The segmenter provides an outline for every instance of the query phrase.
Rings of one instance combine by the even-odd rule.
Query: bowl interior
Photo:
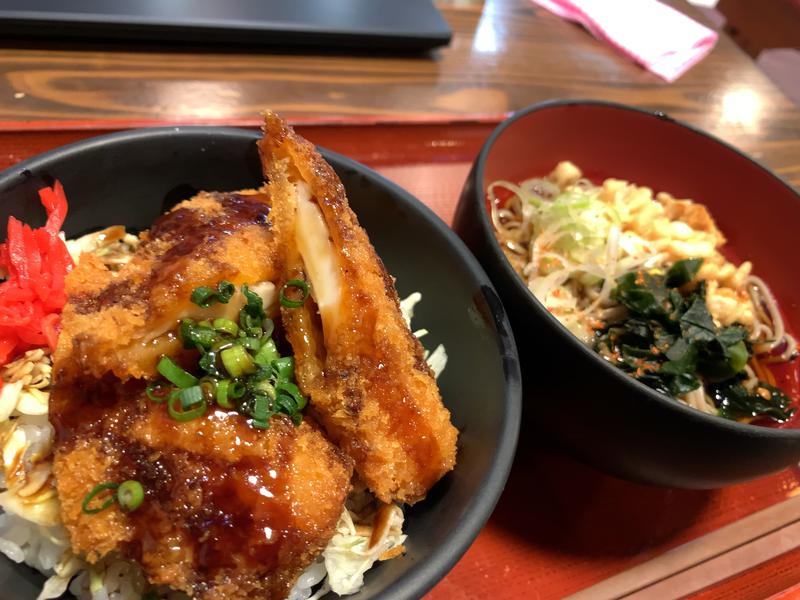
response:
[[[582,169],[585,176],[598,183],[611,176],[652,188],[654,192],[668,192],[677,198],[688,198],[706,205],[728,241],[722,251],[737,264],[748,259],[753,263],[753,272],[767,282],[776,297],[788,331],[795,334],[800,330],[800,290],[791,258],[797,255],[797,241],[790,224],[800,223],[800,197],[791,187],[745,155],[720,141],[662,115],[613,104],[569,101],[540,105],[501,126],[485,149],[482,178],[483,191],[492,181],[503,179],[515,182],[549,173],[559,161],[570,160]],[[800,392],[800,371],[790,363],[775,370],[779,385],[796,398]],[[514,279],[520,295],[529,295],[508,264],[503,266],[505,277]],[[795,418],[783,426],[792,432],[799,422]],[[758,428],[762,435],[775,430]],[[650,391],[637,384],[638,388],[654,397]],[[495,254],[502,256],[498,245]]]
[[[450,358],[440,382],[443,397],[461,434],[457,468],[434,487],[427,499],[406,511],[407,553],[403,558],[380,564],[367,574],[365,587],[354,599],[420,596],[445,574],[460,557],[488,517],[503,487],[513,456],[519,422],[520,387],[516,351],[505,316],[488,279],[458,238],[432,213],[410,195],[360,164],[330,152],[323,152],[344,183],[350,202],[390,273],[394,274],[401,297],[418,290],[423,296],[412,326],[431,330],[423,344],[430,349],[443,342]],[[69,238],[113,223],[144,229],[166,208],[200,190],[236,190],[260,185],[262,179],[255,144],[258,133],[220,128],[147,129],[97,138],[48,153],[0,174],[0,222],[12,214],[34,225],[43,223],[43,215],[34,191],[56,178],[63,182],[71,206],[65,227]],[[0,578],[16,598],[35,598],[42,580],[24,568],[0,559]],[[415,239],[425,239],[425,245],[409,242]]]
[[[800,223],[800,202],[794,190],[738,151],[706,135],[666,118],[628,108],[600,103],[566,103],[548,105],[519,117],[500,132],[486,155],[483,183],[483,190],[495,179],[517,181],[549,173],[559,161],[570,160],[581,168],[586,176],[598,184],[610,176],[650,187],[656,192],[665,191],[678,198],[689,198],[706,205],[727,239],[726,251],[737,261],[752,260],[755,273],[765,280],[777,297],[785,318],[794,332],[800,331],[800,291],[792,258],[797,255],[797,238],[790,224]]]

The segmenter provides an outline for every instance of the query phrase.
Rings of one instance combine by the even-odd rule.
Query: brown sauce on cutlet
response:
[[[127,280],[118,280],[110,284],[98,293],[84,293],[71,296],[69,302],[77,314],[83,315],[104,310],[112,306],[117,305],[129,308],[141,301],[143,292],[142,288]]]
[[[56,381],[55,389],[50,398],[49,419],[55,431],[55,445],[62,453],[71,450],[77,439],[91,437],[104,437],[110,428],[125,430],[139,417],[138,402],[120,403],[118,398],[134,398],[141,395],[147,383],[142,380],[130,379],[123,382],[109,373],[101,379],[87,377],[65,382]]]
[[[219,213],[209,216],[191,208],[181,207],[157,218],[150,229],[148,236],[137,252],[146,253],[150,245],[157,240],[166,240],[173,243],[168,249],[158,255],[151,271],[153,276],[145,282],[136,284],[127,280],[115,281],[97,294],[82,294],[71,297],[70,302],[78,314],[87,314],[103,310],[115,305],[119,305],[128,308],[146,301],[152,286],[169,278],[179,259],[204,256],[213,256],[216,241],[244,226],[259,225],[269,228],[270,199],[268,194],[211,193],[223,208]]]
[[[359,365],[355,367],[348,365],[344,368],[336,366],[332,358],[328,360],[327,373],[343,380],[342,392],[347,408],[356,416],[361,410],[360,398],[366,391],[358,377],[353,379],[351,370],[365,374],[370,384],[368,393],[381,407],[382,413],[388,421],[392,437],[401,443],[408,457],[416,467],[416,477],[421,486],[430,488],[439,478],[437,467],[442,461],[442,451],[426,415],[420,413],[415,399],[407,395],[380,361],[374,357],[387,356],[398,350],[391,346],[393,340],[368,338],[360,340],[356,354]],[[368,298],[361,298],[357,295],[354,303],[361,308],[352,310],[354,315],[370,303]],[[349,442],[354,451],[367,453],[368,449],[359,447],[354,438]],[[369,319],[377,318],[372,314]]]
[[[218,464],[211,467],[209,502],[191,528],[194,538],[199,541],[197,545],[198,568],[202,572],[212,571],[221,566],[236,567],[232,557],[237,554],[240,561],[250,567],[257,566],[271,570],[278,566],[280,548],[289,535],[293,520],[289,503],[275,498],[285,496],[287,486],[281,475],[283,469],[270,469],[265,472],[257,459],[248,456],[230,466]]]
[[[235,193],[212,193],[211,195],[219,202],[223,210],[209,217],[205,217],[198,211],[185,207],[179,208],[156,219],[149,231],[149,240],[173,239],[177,240],[168,250],[158,257],[158,262],[162,265],[168,265],[178,258],[202,253],[209,254],[215,242],[222,236],[227,235],[243,226],[255,224],[269,226],[270,198],[264,193],[248,195]],[[142,249],[148,248],[146,242]]]
[[[72,296],[69,300],[78,314],[86,314],[105,309],[113,305],[118,305],[126,308],[130,308],[140,300],[141,296],[138,286],[127,280],[119,280],[110,284],[97,294],[83,294]]]
[[[438,441],[424,414],[420,413],[414,398],[410,397],[392,381],[380,362],[371,366],[375,375],[371,382],[370,392],[380,405],[384,413],[388,417],[393,437],[401,442],[409,458],[415,464],[418,483],[428,489],[439,479],[436,465],[440,464],[442,456]]]
[[[183,451],[158,451],[134,442],[126,442],[117,471],[119,480],[136,479],[145,488],[145,500],[139,509],[129,514],[128,518],[135,531],[134,539],[125,550],[129,557],[141,561],[143,553],[149,552],[171,531],[173,522],[180,522],[180,552],[194,558],[193,568],[203,580],[212,580],[218,570],[242,568],[271,570],[279,567],[280,553],[285,541],[291,542],[294,521],[283,468],[264,464],[263,460],[250,456],[231,462]]]
[[[297,532],[289,488],[288,471],[294,444],[294,425],[279,422],[283,417],[273,417],[271,432],[253,429],[239,413],[211,409],[200,421],[190,423],[196,429],[188,442],[178,440],[187,424],[173,420],[167,413],[166,405],[151,403],[143,393],[144,381],[121,382],[108,377],[60,402],[50,418],[55,427],[59,452],[68,452],[76,439],[98,438],[117,462],[107,475],[110,481],[120,482],[130,479],[140,482],[145,490],[145,499],[139,508],[125,516],[136,533],[122,550],[130,558],[141,562],[144,554],[165,551],[166,538],[180,544],[174,551],[192,559],[191,567],[197,574],[197,584],[213,581],[220,570],[246,568],[266,571],[278,568],[286,545],[301,544],[302,536]],[[263,457],[267,452],[259,451],[265,435],[277,436],[276,450]],[[209,448],[221,428],[227,446]]]
[[[280,436],[277,451],[267,459],[247,454],[227,461],[224,453],[206,453],[161,445],[152,449],[135,440],[121,440],[121,459],[116,470],[118,480],[135,479],[145,487],[145,500],[140,508],[127,515],[135,530],[134,542],[128,549],[130,557],[138,560],[163,537],[165,528],[170,529],[173,523],[179,523],[182,536],[181,551],[194,559],[193,567],[201,581],[212,581],[219,570],[240,568],[270,570],[278,568],[282,549],[293,542],[296,528],[287,476],[293,441],[291,432],[281,433],[277,423],[272,422],[277,431],[270,434]],[[257,444],[257,437],[269,434],[251,428],[240,414],[216,411],[202,418],[230,420],[233,439],[244,445]],[[183,426],[166,415],[154,414],[149,418],[148,427],[163,429],[154,437],[167,440],[173,428]],[[154,407],[155,412],[166,408]]]
[[[386,372],[383,364],[374,360],[366,354],[362,354],[358,359],[361,364],[357,368],[351,364],[340,366],[330,359],[325,371],[326,376],[339,379],[344,383],[340,387],[345,410],[354,417],[358,415],[362,408],[363,382],[353,378],[353,372],[372,373],[368,378],[370,397],[381,405],[382,413],[388,421],[391,437],[401,443],[408,457],[416,467],[418,482],[426,487],[432,486],[438,478],[437,470],[430,466],[440,464],[442,453],[438,441],[424,415],[419,412],[413,399],[403,393]],[[351,452],[363,458],[369,452],[369,448],[359,442],[358,435],[345,440]]]

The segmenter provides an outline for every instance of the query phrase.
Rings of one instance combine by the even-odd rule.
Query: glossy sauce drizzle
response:
[[[166,529],[178,527],[182,551],[193,558],[193,568],[201,579],[211,580],[220,569],[255,569],[262,571],[278,568],[281,550],[296,528],[287,476],[294,438],[293,425],[273,420],[273,427],[267,431],[253,430],[238,413],[217,411],[188,424],[176,422],[156,407],[144,422],[135,428],[134,435],[138,439],[124,446],[119,467],[119,478],[138,479],[145,487],[147,498],[141,509],[129,514],[140,546],[145,551],[161,540]],[[264,435],[277,440],[268,453],[264,445]],[[150,447],[142,447],[141,438],[149,439]],[[133,558],[142,559],[133,551]]]
[[[80,315],[107,309],[115,304],[126,307],[146,302],[154,285],[167,283],[181,267],[181,261],[215,256],[215,245],[222,237],[233,233],[242,227],[250,225],[261,225],[269,229],[270,198],[266,193],[245,194],[233,193],[209,193],[219,203],[222,209],[210,215],[196,209],[185,207],[178,208],[159,217],[149,231],[148,237],[137,250],[137,254],[147,257],[150,249],[157,241],[172,244],[164,251],[163,246],[156,251],[150,277],[141,282],[132,282],[126,279],[114,281],[97,294],[84,294],[71,297],[69,301]]]
[[[251,194],[225,193],[210,193],[220,204],[223,210],[208,217],[199,211],[184,206],[157,218],[149,232],[149,240],[172,239],[177,240],[168,250],[159,256],[158,262],[166,267],[179,258],[212,253],[214,243],[225,235],[229,235],[243,226],[254,224],[267,226],[270,209],[269,196],[263,193]],[[146,242],[143,249],[147,248]]]
[[[99,443],[102,450],[113,457],[113,470],[100,478],[119,482],[130,479],[140,482],[145,489],[145,500],[137,510],[127,515],[127,521],[134,531],[133,539],[122,548],[125,555],[144,564],[176,562],[195,573],[195,585],[211,581],[223,570],[252,570],[263,573],[278,568],[289,543],[296,552],[302,551],[305,536],[297,529],[289,483],[292,453],[297,430],[293,424],[281,417],[274,418],[268,431],[254,430],[239,413],[217,410],[191,422],[181,423],[170,418],[165,407],[148,401],[140,389],[138,396],[130,385],[105,382],[82,398],[78,394],[51,416],[56,429],[60,453],[67,453],[77,437]]]

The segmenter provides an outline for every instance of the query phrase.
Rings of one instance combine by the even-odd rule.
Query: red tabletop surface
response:
[[[449,575],[428,594],[429,600],[466,600],[482,598],[558,598],[573,593],[720,527],[790,497],[800,485],[800,470],[791,469],[747,483],[711,491],[689,491],[636,485],[603,474],[576,461],[539,439],[531,427],[523,423],[517,456],[506,489],[486,527]],[[365,163],[415,194],[450,224],[459,192],[479,147],[495,125],[491,122],[378,125],[301,126],[297,129],[312,141]],[[697,595],[706,598],[735,593],[736,597],[761,598],[780,593],[782,598],[800,595],[800,552],[793,549],[766,565],[758,565]],[[106,131],[90,130],[0,132],[0,169],[43,151]],[[533,400],[527,400],[524,411],[533,412]]]

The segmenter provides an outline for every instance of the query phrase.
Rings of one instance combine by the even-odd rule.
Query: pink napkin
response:
[[[671,83],[711,51],[718,37],[715,32],[656,0],[531,0],[535,3],[564,18],[580,23],[596,37],[609,43],[623,53],[652,72]]]

